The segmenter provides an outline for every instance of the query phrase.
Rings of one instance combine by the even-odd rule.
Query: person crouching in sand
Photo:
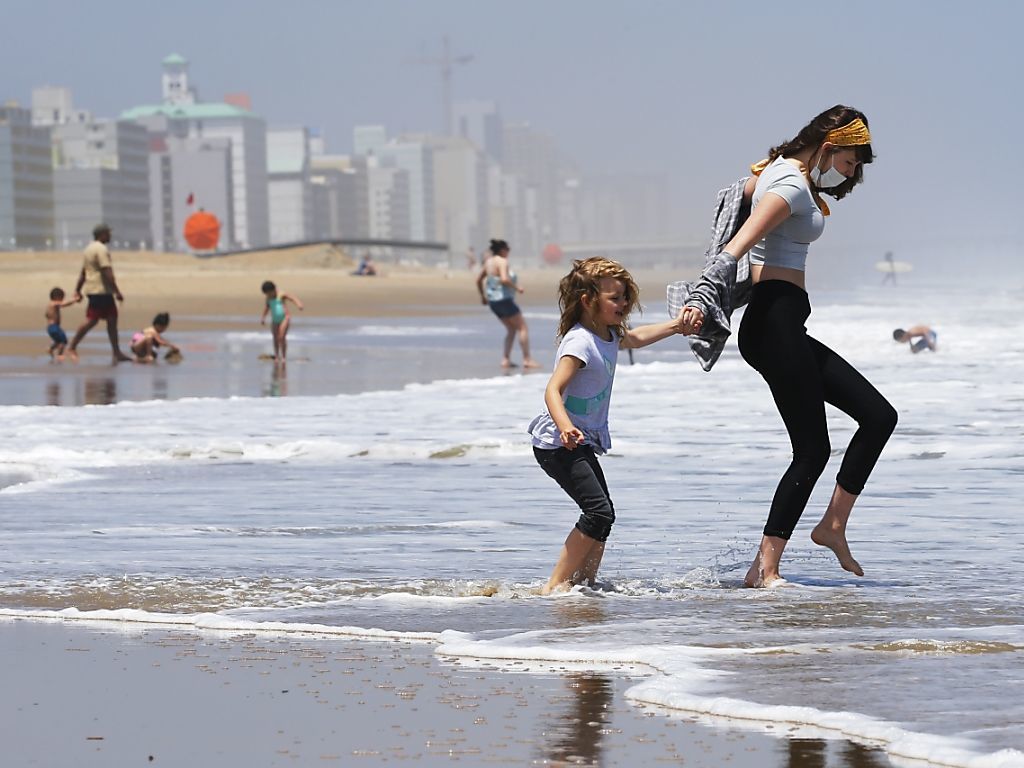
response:
[[[162,346],[167,347],[170,352],[180,354],[179,348],[165,339],[162,335],[169,328],[170,318],[168,313],[164,312],[156,315],[153,319],[153,325],[133,334],[129,347],[139,363],[151,363],[156,361],[158,348]]]

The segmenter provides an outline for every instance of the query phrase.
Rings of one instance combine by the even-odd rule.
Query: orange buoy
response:
[[[563,252],[561,248],[556,243],[550,243],[545,245],[542,252],[542,257],[545,262],[550,265],[556,265],[562,260]]]
[[[215,250],[218,246],[220,234],[220,222],[216,216],[201,209],[186,219],[184,227],[184,236],[187,243],[193,250],[200,251]]]

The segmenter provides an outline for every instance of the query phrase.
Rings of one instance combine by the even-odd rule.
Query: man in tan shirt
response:
[[[108,334],[113,354],[113,362],[130,361],[130,357],[121,352],[119,345],[117,321],[118,315],[117,302],[123,302],[124,298],[117,286],[113,271],[111,255],[107,245],[112,237],[110,227],[105,224],[98,224],[93,231],[94,241],[85,249],[83,265],[75,290],[75,299],[80,300],[84,291],[88,299],[88,304],[85,321],[78,329],[68,348],[68,355],[74,361],[78,360],[76,349],[81,340],[101,319],[106,321]]]

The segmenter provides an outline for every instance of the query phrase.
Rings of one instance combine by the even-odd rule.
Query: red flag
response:
[[[185,203],[190,206],[192,205],[194,201],[194,197],[193,193],[190,192]]]

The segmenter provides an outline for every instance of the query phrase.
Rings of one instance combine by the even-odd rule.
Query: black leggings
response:
[[[826,402],[838,408],[856,420],[859,426],[846,450],[837,478],[838,486],[854,495],[860,495],[883,447],[896,426],[897,413],[884,397],[854,368],[829,348],[807,335],[804,323],[811,312],[807,293],[796,285],[780,280],[767,280],[756,284],[742,321],[738,337],[739,349],[745,361],[761,374],[768,384],[791,440],[794,459],[778,484],[764,531],[765,535],[789,539],[806,505],[814,485],[826,466],[831,452],[824,407]]]
[[[534,448],[534,455],[539,465],[580,506],[581,514],[575,527],[587,536],[600,542],[606,542],[615,519],[614,507],[609,494],[605,478],[593,448],[588,445],[581,445],[571,451],[565,448],[547,449]]]

